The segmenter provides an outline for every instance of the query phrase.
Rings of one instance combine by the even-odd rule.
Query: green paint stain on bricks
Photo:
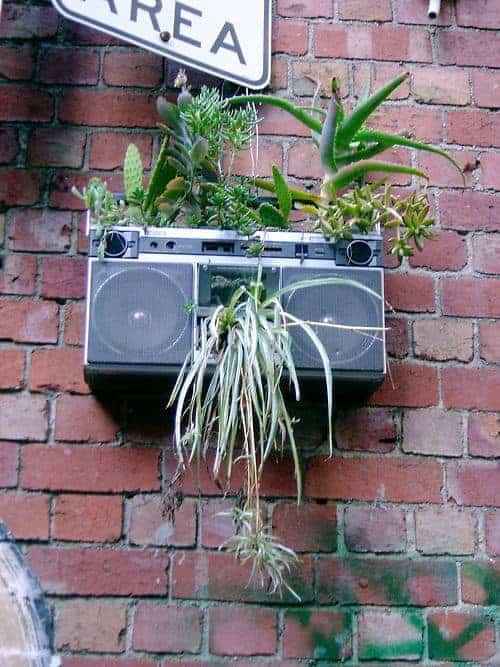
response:
[[[360,659],[365,660],[376,659],[383,660],[406,659],[417,659],[421,656],[423,648],[423,642],[421,638],[420,640],[415,640],[387,643],[369,642],[365,644],[360,652]]]
[[[429,620],[429,657],[432,659],[452,661],[459,661],[464,659],[459,651],[489,626],[485,620],[475,620],[470,623],[460,634],[453,638],[448,638],[443,636],[438,625]]]
[[[312,656],[315,660],[342,660],[345,654],[345,648],[350,640],[351,634],[350,630],[351,624],[351,618],[349,614],[340,615],[338,618],[344,628],[340,631],[336,631],[330,634],[323,632],[317,628],[311,627],[312,623],[312,610],[290,610],[288,613],[299,622],[302,628],[306,629],[310,628],[310,639],[309,639]]]
[[[495,570],[489,564],[471,563],[464,563],[462,567],[462,576],[465,583],[469,580],[480,586],[484,592],[484,600],[480,600],[480,604],[491,605],[500,605],[500,571]]]

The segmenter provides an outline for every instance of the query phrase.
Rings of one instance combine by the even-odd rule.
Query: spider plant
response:
[[[258,573],[263,581],[268,581],[270,590],[283,589],[286,574],[295,560],[295,553],[275,540],[262,519],[260,486],[266,462],[272,454],[283,454],[286,448],[293,459],[298,503],[301,499],[302,479],[300,458],[293,427],[294,421],[284,396],[284,383],[288,382],[296,401],[300,400],[300,389],[292,354],[291,327],[300,327],[312,342],[322,362],[327,398],[328,444],[332,454],[332,375],[328,355],[314,329],[314,323],[301,320],[286,311],[280,300],[285,293],[322,285],[353,285],[380,299],[377,294],[356,281],[335,277],[329,277],[300,281],[267,295],[262,284],[262,264],[259,260],[254,283],[236,288],[227,304],[218,306],[211,315],[201,320],[199,345],[187,356],[169,400],[169,407],[176,403],[174,440],[178,462],[178,475],[182,474],[189,464],[206,456],[212,438],[214,442],[213,476],[216,480],[223,471],[229,480],[235,463],[242,462],[245,468],[244,497],[239,530],[233,541],[233,550],[244,560],[253,559],[252,575]]]

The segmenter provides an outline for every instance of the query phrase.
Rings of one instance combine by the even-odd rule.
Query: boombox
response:
[[[250,283],[255,277],[259,260],[263,266],[263,285],[268,293],[304,280],[327,277],[342,277],[350,281],[287,291],[282,297],[283,307],[294,316],[310,323],[326,349],[330,361],[337,396],[345,392],[366,394],[383,381],[386,370],[382,254],[382,242],[379,234],[361,235],[334,243],[326,242],[321,234],[296,232],[268,232],[259,239],[264,248],[260,260],[248,255],[252,241],[231,231],[177,228],[149,229],[122,227],[108,233],[104,260],[97,257],[99,241],[91,229],[90,240],[85,348],[85,377],[92,389],[139,393],[165,391],[169,378],[175,378],[189,352],[196,346],[200,319],[210,314],[216,306],[226,303],[237,286]],[[299,377],[312,381],[322,377],[322,363],[317,351],[298,326],[291,330],[293,356]]]

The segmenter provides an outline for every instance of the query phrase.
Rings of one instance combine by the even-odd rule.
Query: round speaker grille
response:
[[[357,331],[353,329],[330,327],[320,325],[338,325],[342,327],[377,326],[380,308],[374,297],[358,287],[343,284],[319,286],[290,292],[284,307],[295,316],[305,321],[319,323],[310,325],[323,344],[328,354],[332,368],[346,365],[365,354],[381,336],[381,331]],[[316,362],[312,365],[318,365],[319,354],[308,336],[298,327],[293,327],[294,343],[294,356],[300,355],[299,366],[303,361]]]
[[[93,326],[103,345],[113,350],[114,354],[123,355],[124,361],[133,361],[138,358],[148,361],[155,361],[155,357],[175,346],[186,330],[189,320],[185,313],[185,306],[190,298],[172,276],[154,268],[138,267],[128,267],[108,277],[96,291],[92,309]]]

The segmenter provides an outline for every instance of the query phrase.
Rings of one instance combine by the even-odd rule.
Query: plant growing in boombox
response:
[[[332,374],[328,355],[317,333],[318,327],[343,327],[342,323],[305,321],[286,311],[281,298],[290,292],[320,286],[350,284],[380,300],[379,295],[361,283],[336,276],[300,281],[269,294],[263,284],[260,256],[264,249],[266,229],[288,229],[290,212],[295,207],[314,217],[316,227],[327,239],[337,241],[384,226],[395,229],[391,250],[400,258],[410,255],[432,236],[433,222],[426,196],[415,192],[404,198],[394,194],[382,179],[368,184],[365,177],[383,173],[403,173],[426,179],[426,173],[413,167],[378,162],[371,159],[394,145],[437,153],[459,167],[443,150],[402,136],[385,133],[365,127],[367,119],[405,78],[404,74],[358,105],[348,115],[343,108],[335,79],[332,83],[328,108],[296,106],[277,97],[254,95],[225,99],[215,90],[203,88],[197,97],[191,94],[182,75],[178,82],[181,89],[176,105],[160,97],[157,106],[162,122],[158,127],[164,139],[146,187],[139,150],[131,143],[126,153],[124,167],[124,200],[114,198],[103,182],[94,178],[79,196],[85,201],[100,242],[99,254],[104,256],[109,230],[118,225],[167,226],[178,224],[234,230],[250,237],[259,229],[259,238],[249,244],[249,254],[256,257],[253,282],[235,287],[228,300],[200,319],[198,342],[185,359],[167,406],[175,406],[174,442],[178,465],[170,490],[190,464],[203,460],[210,449],[214,460],[211,471],[214,478],[231,477],[235,464],[244,465],[244,488],[233,513],[236,535],[225,545],[244,561],[252,560],[252,571],[271,592],[286,590],[296,595],[286,578],[298,556],[275,538],[263,519],[260,490],[264,468],[269,457],[286,452],[293,458],[298,502],[301,498],[301,465],[288,398],[283,389],[288,382],[292,397],[300,401],[300,390],[292,352],[292,329],[299,327],[321,359],[326,387],[329,450],[332,454]],[[258,121],[253,105],[260,102],[282,108],[309,128],[325,173],[319,194],[291,187],[275,165],[272,180],[233,176],[232,171],[236,154],[253,143]],[[381,329],[366,327],[362,335],[376,337]]]

